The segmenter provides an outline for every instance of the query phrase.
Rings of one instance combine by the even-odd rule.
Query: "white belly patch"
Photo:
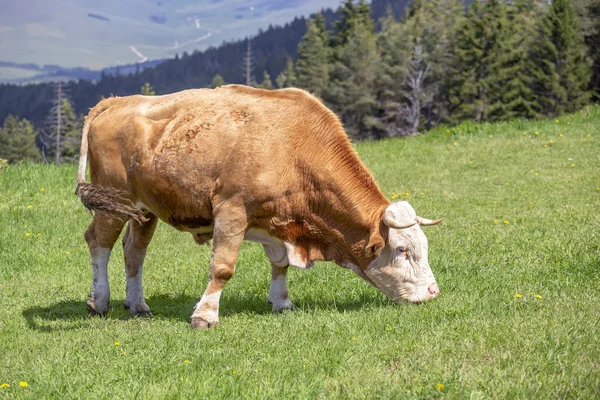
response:
[[[294,244],[281,241],[280,239],[270,236],[266,231],[252,228],[246,232],[244,239],[247,240],[263,244],[266,253],[272,263],[279,267],[292,266],[305,269],[313,266],[307,259],[303,258],[301,253]]]

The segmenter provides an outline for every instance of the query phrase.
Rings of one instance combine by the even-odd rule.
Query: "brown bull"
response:
[[[232,85],[212,90],[201,89],[154,97],[136,96],[104,99],[90,111],[84,126],[76,192],[86,206],[96,213],[85,235],[90,251],[94,282],[87,305],[94,312],[102,314],[108,310],[109,292],[107,265],[111,250],[127,220],[131,220],[123,240],[127,280],[125,305],[134,314],[151,316],[142,291],[142,267],[147,248],[159,219],[182,231],[190,232],[199,244],[213,239],[209,283],[192,316],[192,327],[210,327],[218,323],[218,310],[221,291],[234,272],[240,246],[244,239],[262,243],[272,265],[272,278],[268,297],[275,311],[292,308],[286,285],[287,266],[308,268],[317,260],[335,261],[340,266],[350,268],[393,300],[424,301],[437,296],[439,291],[428,262],[427,240],[420,227],[440,222],[418,217],[407,202],[389,203],[355,153],[337,117],[318,100],[304,91],[292,89],[270,91]],[[85,182],[86,164],[89,160],[91,183]]]

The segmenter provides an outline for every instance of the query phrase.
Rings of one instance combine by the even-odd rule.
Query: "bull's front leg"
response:
[[[272,263],[272,277],[269,290],[269,301],[272,305],[272,311],[274,312],[293,311],[294,307],[288,296],[287,283],[287,275],[288,267],[279,267]]]
[[[210,265],[209,281],[206,289],[201,299],[197,304],[191,318],[192,328],[196,329],[201,328],[208,328],[216,326],[219,322],[219,304],[221,293],[228,280],[232,277],[235,270],[235,266],[246,228],[245,212],[242,211],[235,217],[236,212],[231,210],[225,218],[215,218],[213,242],[213,250]]]

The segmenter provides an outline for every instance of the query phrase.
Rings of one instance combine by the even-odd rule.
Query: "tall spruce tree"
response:
[[[317,14],[316,18],[312,18],[307,21],[307,32],[298,47],[298,58],[295,66],[296,78],[295,85],[321,97],[327,86],[329,75],[328,63],[329,55],[329,49],[324,20],[321,14]]]
[[[582,38],[580,34],[578,17],[573,7],[568,0],[553,0],[538,26],[537,38],[532,54],[537,66],[534,76],[533,84],[536,95],[540,100],[540,106],[537,111],[539,115],[555,115],[576,110],[586,104],[590,94],[588,90],[591,74],[590,64]]]
[[[42,130],[39,135],[39,140],[42,145],[43,155],[47,158],[53,158],[58,164],[67,161],[74,161],[79,153],[81,141],[81,134],[83,126],[83,118],[78,117],[68,99],[63,99],[62,103],[60,107],[60,112],[56,109],[51,113],[47,129]],[[60,146],[56,146],[57,140],[60,140]],[[59,154],[55,153],[59,147]]]
[[[600,102],[600,0],[590,0],[586,10],[589,23],[589,28],[585,35],[585,43],[588,48],[588,53],[592,60],[592,70],[590,84],[590,89],[592,92],[596,102]]]
[[[20,120],[10,114],[5,120],[2,128],[0,128],[0,159],[5,159],[11,164],[24,160],[38,160],[40,155],[38,150],[35,145],[35,139],[38,133],[27,119]]]
[[[331,66],[331,77],[327,92],[324,95],[326,102],[334,108],[340,115],[348,133],[355,138],[364,139],[385,136],[384,128],[375,116],[377,111],[377,102],[375,96],[375,86],[379,60],[379,56],[376,46],[376,37],[370,25],[357,22],[352,24],[352,28],[348,33],[348,42],[337,49],[337,59]]]
[[[283,88],[294,87],[296,84],[296,76],[294,62],[290,59],[288,59],[286,66],[283,72],[278,75],[276,79],[276,83],[278,88]]]

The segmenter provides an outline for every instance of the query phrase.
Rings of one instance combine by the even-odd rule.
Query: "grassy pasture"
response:
[[[192,308],[205,289],[210,248],[196,246],[191,237],[160,223],[149,250],[144,273],[146,299],[155,319],[130,318],[123,306],[125,287],[121,245],[115,247],[109,268],[112,293],[111,310],[106,318],[88,318],[84,303],[92,281],[88,253],[82,234],[91,219],[73,193],[76,166],[21,165],[0,171],[0,386],[0,397],[13,398],[423,398],[598,398],[600,394],[600,107],[594,107],[556,120],[443,127],[420,137],[355,144],[358,152],[390,199],[407,199],[422,217],[445,219],[442,224],[425,230],[430,242],[430,261],[442,293],[436,300],[420,305],[395,305],[351,272],[331,264],[319,263],[310,271],[290,270],[289,291],[297,311],[273,316],[266,301],[271,267],[259,244],[245,243],[235,275],[222,294],[220,327],[198,333],[188,327]]]

